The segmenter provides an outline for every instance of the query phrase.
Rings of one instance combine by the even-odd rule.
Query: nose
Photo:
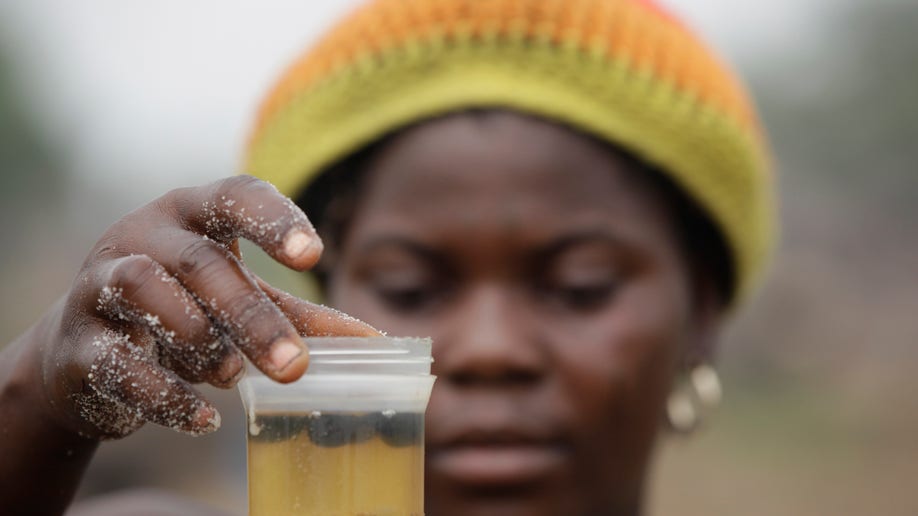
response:
[[[546,346],[540,340],[528,315],[523,302],[512,290],[498,285],[490,284],[474,287],[464,295],[449,325],[449,332],[441,337],[434,367],[435,375],[457,387],[492,386],[520,386],[538,383],[547,373],[549,359]]]

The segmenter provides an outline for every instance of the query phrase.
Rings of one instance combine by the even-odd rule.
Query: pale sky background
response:
[[[126,191],[131,203],[141,202],[175,186],[204,182],[236,172],[254,107],[271,82],[299,50],[357,2],[353,0],[291,1],[280,0],[238,1],[217,0],[0,0],[0,43],[11,50],[22,83],[33,93],[30,99],[44,129],[63,152],[65,165],[75,181],[70,190],[83,199]],[[806,39],[817,40],[821,17],[850,0],[670,0],[663,2],[682,15],[733,62],[789,54],[807,48]]]

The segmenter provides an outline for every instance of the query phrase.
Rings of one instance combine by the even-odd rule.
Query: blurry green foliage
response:
[[[918,2],[858,2],[832,13],[829,28],[820,28],[832,36],[818,42],[815,53],[789,57],[773,70],[761,70],[754,81],[766,122],[785,168],[792,174],[809,174],[828,187],[874,198],[885,203],[884,210],[903,210],[912,215],[918,213],[918,206],[913,201],[918,193],[918,144],[918,36]]]
[[[22,226],[24,215],[37,208],[29,204],[40,198],[56,211],[56,201],[60,200],[64,189],[59,159],[54,150],[36,125],[24,102],[26,93],[17,79],[12,63],[0,48],[0,213],[5,240],[22,236]]]

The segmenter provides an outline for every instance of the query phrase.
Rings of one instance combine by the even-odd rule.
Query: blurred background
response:
[[[742,73],[753,90],[774,144],[781,171],[783,243],[765,288],[729,329],[718,361],[727,392],[724,405],[696,436],[665,439],[650,496],[650,515],[812,515],[918,515],[918,0],[778,0],[738,3],[731,0],[663,0],[709,38]],[[0,0],[0,304],[0,347],[27,328],[65,290],[93,242],[116,218],[172,188],[210,181],[235,172],[258,98],[295,53],[356,2],[352,0],[299,2],[272,0],[253,2],[162,0],[156,2]],[[195,440],[150,427],[130,439],[103,445],[84,483],[80,497],[129,486],[156,486],[178,490],[241,515],[245,513],[245,461],[242,413],[237,393],[205,389],[224,415],[224,430]],[[265,274],[296,291],[304,281],[261,264]]]

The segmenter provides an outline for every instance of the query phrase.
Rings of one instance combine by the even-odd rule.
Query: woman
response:
[[[196,435],[217,429],[220,415],[189,384],[234,385],[243,371],[243,355],[277,381],[293,381],[305,371],[309,356],[298,334],[396,334],[432,336],[438,381],[429,404],[427,426],[427,512],[431,514],[640,514],[650,456],[664,423],[687,430],[719,391],[709,364],[724,314],[748,292],[769,250],[772,205],[766,150],[751,110],[729,72],[679,22],[647,0],[596,0],[378,0],[355,12],[293,66],[266,99],[250,143],[247,171],[275,184],[282,193],[251,177],[238,177],[202,187],[174,191],[118,221],[95,246],[67,296],[3,354],[1,419],[3,453],[0,504],[51,513],[63,510],[100,439],[124,437],[148,421]],[[300,271],[313,268],[329,303],[369,324],[289,296],[260,280],[242,264],[235,240],[248,237],[281,263]]]

